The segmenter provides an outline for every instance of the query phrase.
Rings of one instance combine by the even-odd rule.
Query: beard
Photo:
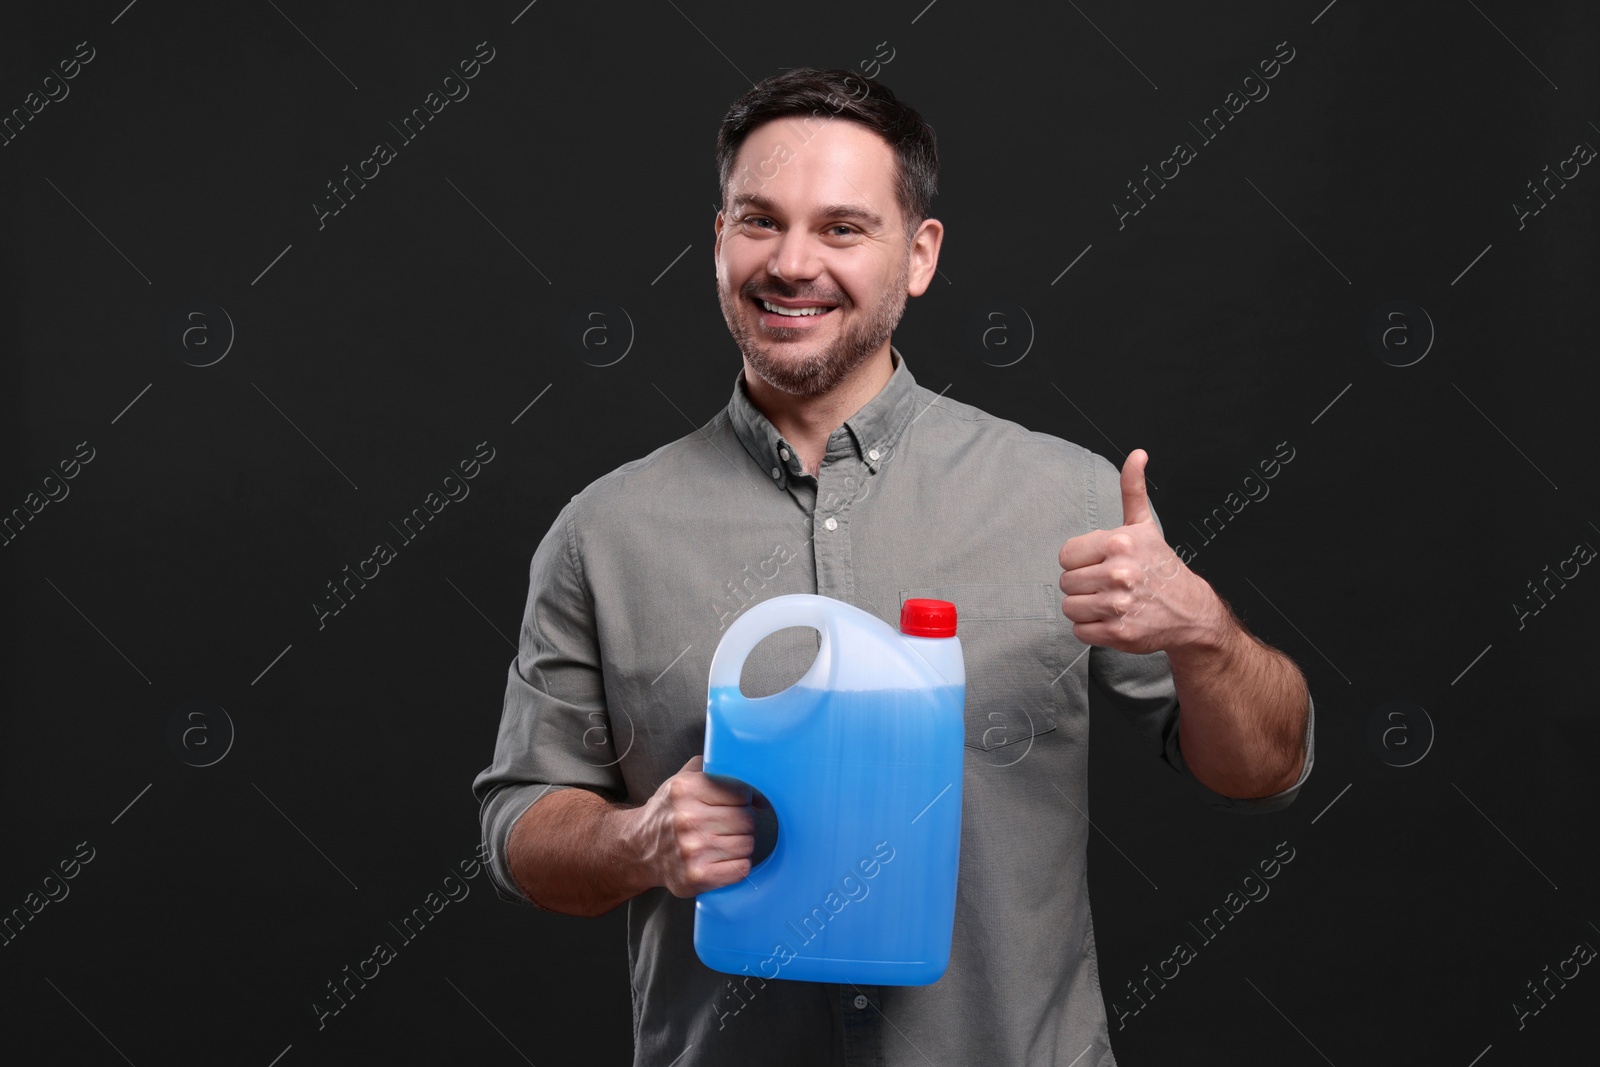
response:
[[[904,311],[908,295],[909,253],[896,280],[866,314],[830,343],[805,355],[783,351],[806,343],[808,328],[769,328],[749,321],[751,303],[763,293],[794,300],[819,300],[836,306],[832,313],[846,314],[856,308],[845,293],[791,285],[769,277],[749,279],[734,295],[719,288],[719,301],[731,334],[751,370],[774,388],[792,395],[809,398],[826,394],[851,374],[889,339]]]

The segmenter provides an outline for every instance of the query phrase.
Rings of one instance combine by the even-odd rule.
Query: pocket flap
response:
[[[1027,695],[1050,677],[1044,668],[1060,655],[1056,647],[1062,639],[1059,587],[1045,582],[1013,582],[1005,583],[977,583],[919,587],[899,591],[901,603],[916,596],[953,602],[957,609],[957,636],[962,639],[967,677],[966,746],[988,753],[1057,730],[1057,723],[1050,710],[1040,706]],[[975,691],[980,689],[987,698],[984,707],[975,706]],[[1027,668],[1031,661],[1038,670]]]

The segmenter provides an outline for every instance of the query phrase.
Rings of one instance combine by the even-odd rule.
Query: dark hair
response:
[[[858,73],[846,70],[799,67],[765,80],[735,101],[725,116],[718,133],[716,150],[721,192],[726,198],[735,158],[749,133],[770,120],[796,115],[833,117],[854,122],[880,135],[891,146],[896,162],[895,184],[897,201],[910,231],[929,216],[937,185],[938,163],[934,130],[914,109],[899,101],[887,87]]]

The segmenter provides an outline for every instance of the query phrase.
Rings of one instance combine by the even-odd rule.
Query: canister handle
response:
[[[772,598],[748,608],[727,630],[714,654],[709,671],[709,687],[739,687],[744,662],[759,642],[774,632],[788,627],[805,626],[818,630],[821,635],[821,645],[815,660],[807,672],[795,685],[822,689],[817,680],[828,677],[831,668],[835,624],[834,613],[839,607],[838,602],[814,594],[789,594]]]

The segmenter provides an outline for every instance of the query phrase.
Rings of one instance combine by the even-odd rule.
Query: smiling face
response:
[[[895,157],[887,141],[856,122],[796,116],[771,121],[753,130],[739,149],[716,224],[715,258],[720,305],[749,371],[775,388],[803,398],[826,394],[875,354],[887,358],[890,335],[900,319],[907,297],[921,295],[933,275],[942,229],[936,220],[923,220],[910,236],[894,191]]]

